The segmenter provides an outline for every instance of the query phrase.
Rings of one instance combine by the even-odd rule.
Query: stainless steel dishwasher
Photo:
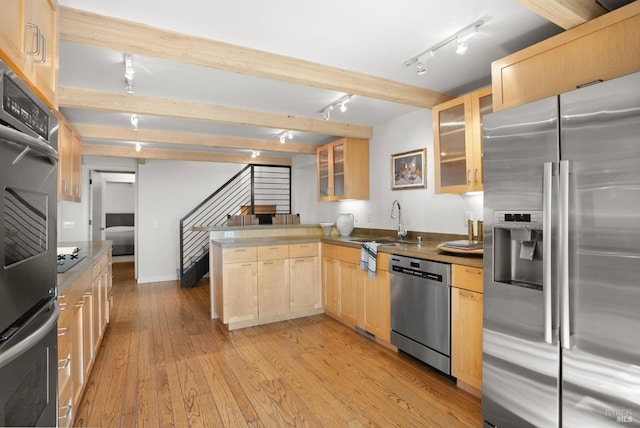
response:
[[[450,285],[451,269],[449,264],[395,255],[391,255],[390,260],[391,284],[391,343],[400,349],[446,374],[451,375],[450,355]]]

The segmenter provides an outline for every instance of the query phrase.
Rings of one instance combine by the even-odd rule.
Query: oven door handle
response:
[[[54,300],[52,303],[51,313],[47,320],[35,331],[25,338],[20,341],[15,345],[0,353],[0,368],[2,368],[27,351],[40,341],[55,328],[60,312],[58,302]]]
[[[6,126],[0,126],[0,138],[9,141],[22,145],[27,149],[32,150],[43,156],[47,157],[51,163],[55,165],[59,159],[57,151],[47,143]],[[13,161],[13,164],[17,163],[27,150],[26,150]]]

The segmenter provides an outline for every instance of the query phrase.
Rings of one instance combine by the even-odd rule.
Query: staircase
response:
[[[180,240],[180,288],[188,288],[194,286],[209,270],[209,232],[192,231],[193,226],[224,226],[228,217],[247,213],[254,214],[256,206],[265,205],[275,205],[277,214],[291,214],[291,168],[287,166],[257,165],[249,164],[194,208],[180,220],[179,226]]]

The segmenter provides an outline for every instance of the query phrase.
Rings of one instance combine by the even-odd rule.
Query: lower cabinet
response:
[[[58,323],[58,404],[59,426],[72,426],[76,408],[84,391],[85,386],[107,325],[105,316],[110,310],[112,299],[106,297],[110,296],[111,272],[111,250],[101,256],[58,296],[58,300],[60,307],[60,317]]]
[[[211,252],[211,267],[212,306],[220,319],[231,330],[239,328],[319,313],[321,312],[319,263],[317,243],[303,243],[252,247],[222,248],[212,245]]]
[[[378,339],[386,343],[390,343],[390,276],[388,270],[388,253],[378,253],[376,275],[369,279],[368,272],[360,268],[360,249],[328,244],[322,244],[322,278],[325,312],[333,316],[346,324],[359,327],[372,334]]]
[[[451,335],[451,365],[452,375],[457,378],[458,386],[480,397],[482,383],[482,338],[483,306],[482,269],[457,265],[452,265]]]

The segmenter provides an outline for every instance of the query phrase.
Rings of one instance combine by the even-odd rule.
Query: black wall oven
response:
[[[0,61],[0,93],[1,97],[0,124],[0,426],[57,426],[57,323],[59,308],[56,299],[56,223],[57,149],[58,123],[54,115],[5,64]]]

